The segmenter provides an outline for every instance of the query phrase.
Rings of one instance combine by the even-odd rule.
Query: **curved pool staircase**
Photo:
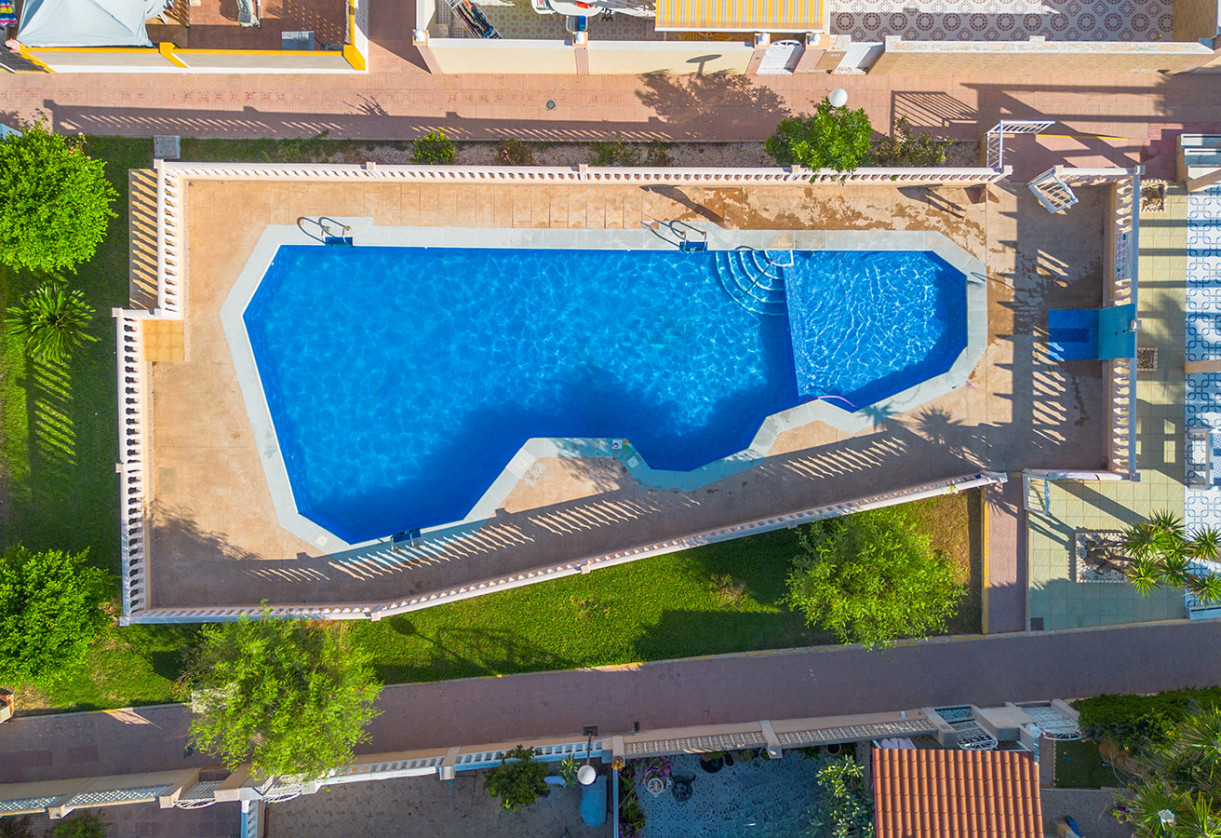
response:
[[[719,252],[715,263],[718,277],[726,294],[748,310],[765,316],[787,316],[785,281],[785,271],[794,267],[793,251],[779,250],[771,251],[742,247],[735,250]]]

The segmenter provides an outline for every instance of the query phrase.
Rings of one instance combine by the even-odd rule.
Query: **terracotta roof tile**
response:
[[[1042,838],[1043,834],[1038,768],[1028,752],[905,749],[874,749],[873,769],[877,838]]]

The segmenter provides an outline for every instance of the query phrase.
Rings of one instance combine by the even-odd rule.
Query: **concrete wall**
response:
[[[275,52],[203,51],[179,50],[173,54],[188,67],[190,71],[201,72],[312,73],[353,73],[353,68],[340,51],[284,52]]]
[[[629,42],[599,41],[591,39],[588,48],[590,74],[644,74],[664,72],[678,74],[725,72],[739,74],[744,72],[754,53],[753,45],[746,42],[711,41],[707,42]]]
[[[1173,0],[1173,21],[1172,36],[1175,41],[1184,42],[1195,42],[1201,39],[1215,37],[1221,29],[1221,2],[1217,0]]]
[[[30,49],[24,51],[27,56],[42,63],[55,72],[170,72],[180,69],[154,47],[145,49],[85,50]]]
[[[574,48],[561,41],[553,40],[502,40],[433,38],[428,43],[441,72],[450,74],[469,73],[519,74],[576,74],[577,68]]]
[[[1211,60],[1214,51],[1197,43],[1048,42],[1035,39],[1025,42],[905,42],[898,38],[888,37],[884,53],[869,73],[888,75],[959,74],[1001,75],[1016,77],[1030,73],[1058,72],[1070,77],[1086,74],[1154,71],[1183,72],[1195,69]]]

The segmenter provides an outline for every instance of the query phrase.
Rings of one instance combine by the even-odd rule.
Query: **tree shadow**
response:
[[[572,668],[575,664],[566,657],[523,638],[520,634],[504,630],[470,626],[441,626],[434,629],[422,629],[413,615],[402,615],[386,620],[392,630],[403,637],[416,640],[426,651],[427,662],[414,664],[379,664],[375,666],[378,677],[386,683],[398,683],[496,675],[519,672],[525,663],[532,670],[554,670]]]
[[[802,615],[797,611],[763,612],[741,612],[670,610],[664,612],[659,622],[649,628],[634,644],[634,654],[640,660],[652,660],[833,644],[838,642],[831,633],[807,626]],[[734,690],[769,690],[767,683],[733,685]]]
[[[792,114],[782,97],[769,88],[758,86],[750,76],[720,72],[706,75],[671,75],[664,73],[649,74],[642,77],[643,89],[636,94],[640,101],[670,126],[669,134],[677,138],[695,138],[718,128],[723,132],[725,126],[733,123],[737,113],[755,122],[761,113],[773,116],[777,122]]]

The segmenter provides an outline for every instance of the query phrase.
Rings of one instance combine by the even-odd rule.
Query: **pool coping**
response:
[[[692,491],[752,467],[765,459],[782,432],[820,421],[846,433],[857,433],[885,417],[900,414],[961,387],[985,351],[987,340],[987,272],[983,263],[939,232],[874,230],[726,230],[709,223],[667,222],[650,228],[621,230],[585,229],[427,227],[380,227],[367,217],[302,218],[297,225],[267,225],[221,307],[220,317],[277,517],[283,529],[329,553],[383,542],[389,536],[351,544],[299,513],[242,315],[281,245],[326,246],[325,235],[350,237],[355,246],[671,250],[685,237],[696,235],[712,250],[730,250],[743,245],[765,249],[930,251],[965,275],[967,343],[947,372],[932,377],[870,406],[868,412],[849,412],[829,402],[816,399],[766,417],[747,448],[688,472],[652,469],[625,438],[531,438],[518,451],[462,520],[424,528],[423,532],[437,532],[489,520],[540,458],[616,458],[641,486],[651,489]]]

